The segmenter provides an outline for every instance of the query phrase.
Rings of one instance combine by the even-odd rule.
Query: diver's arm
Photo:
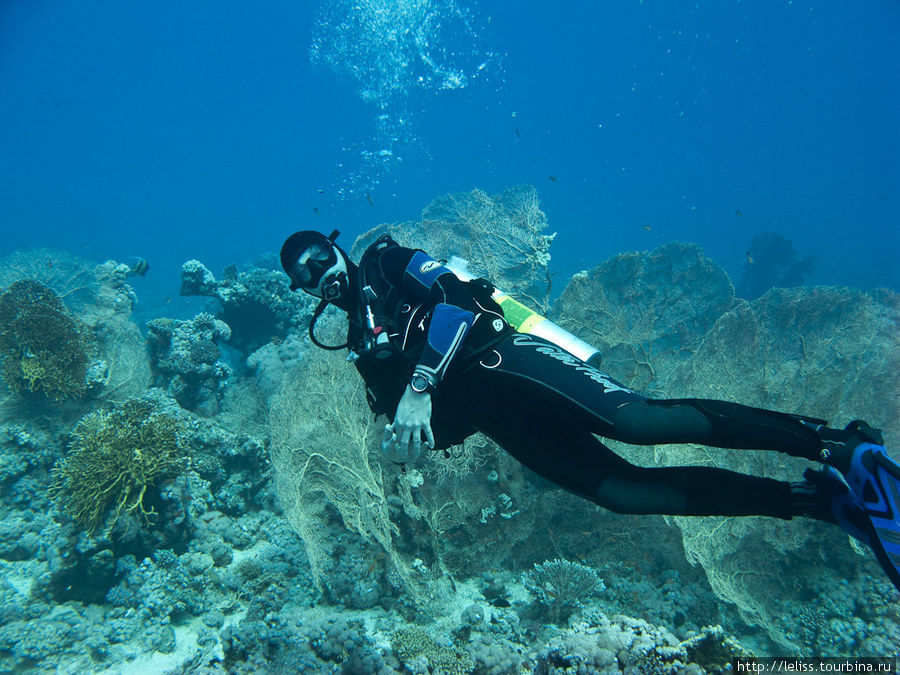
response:
[[[471,295],[466,285],[446,267],[422,251],[398,248],[385,254],[383,261],[383,271],[392,282],[396,282],[412,300],[422,302],[434,307],[426,342],[415,371],[427,378],[432,387],[438,386],[449,365],[462,346],[466,336],[474,321],[474,313],[463,307],[472,303]],[[398,273],[402,264],[402,276]]]
[[[398,405],[393,422],[386,427],[382,447],[383,453],[391,462],[404,463],[413,461],[420,455],[422,448],[435,448],[435,441],[430,422],[432,410],[431,390],[438,385],[451,361],[461,347],[474,320],[474,314],[455,303],[471,303],[471,297],[463,283],[448,269],[422,251],[398,248],[386,252],[382,259],[382,271],[391,283],[401,288],[412,302],[420,302],[434,307],[425,346],[415,368],[413,377]]]

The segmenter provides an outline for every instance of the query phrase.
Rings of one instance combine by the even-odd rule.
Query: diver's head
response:
[[[328,237],[316,231],[302,231],[294,233],[285,241],[281,250],[281,264],[291,281],[290,290],[300,289],[310,294],[331,302],[335,301],[346,295],[349,286],[348,279],[348,261],[345,254],[334,242],[339,233],[336,229]]]

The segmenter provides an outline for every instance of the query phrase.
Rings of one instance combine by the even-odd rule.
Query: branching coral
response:
[[[535,564],[533,569],[523,575],[522,580],[527,590],[542,604],[549,608],[554,621],[564,620],[570,612],[585,605],[590,598],[604,590],[605,586],[595,570],[582,564],[557,558],[540,564]]]
[[[33,280],[23,280],[12,283],[0,296],[0,357],[2,361],[2,377],[10,388],[19,392],[40,392],[47,398],[58,401],[83,396],[89,359],[87,333],[83,326],[69,314],[62,302],[53,290]]]
[[[147,523],[155,512],[145,504],[146,491],[161,479],[183,470],[186,460],[183,426],[176,417],[158,410],[151,402],[136,398],[127,400],[120,408],[110,413],[94,412],[82,418],[73,431],[69,453],[54,468],[50,494],[67,514],[90,533],[94,533],[104,522],[108,523],[107,530],[111,530],[120,516],[133,512]]]

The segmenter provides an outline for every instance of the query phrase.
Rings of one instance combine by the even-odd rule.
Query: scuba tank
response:
[[[558,346],[590,366],[599,367],[601,360],[601,353],[594,347],[518,301],[499,289],[495,288],[492,295],[493,300],[502,308],[506,321],[519,332],[541,337]],[[454,256],[444,265],[463,281],[470,281],[475,278],[468,270],[468,262],[464,259]]]

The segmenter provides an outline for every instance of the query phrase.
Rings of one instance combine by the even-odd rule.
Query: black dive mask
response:
[[[331,302],[341,297],[348,288],[348,276],[346,260],[334,242],[339,233],[336,229],[328,238],[316,231],[304,231],[295,233],[285,241],[281,253],[282,266],[291,280],[290,290],[300,289]]]
[[[308,331],[312,342],[323,349],[334,350],[346,348],[348,343],[340,345],[327,345],[322,343],[315,337],[314,330],[316,322],[329,303],[337,301],[349,291],[349,280],[346,258],[334,242],[340,232],[335,230],[327,237],[316,231],[303,231],[294,233],[285,241],[281,251],[281,264],[291,281],[290,290],[301,289],[321,299],[313,314]]]

